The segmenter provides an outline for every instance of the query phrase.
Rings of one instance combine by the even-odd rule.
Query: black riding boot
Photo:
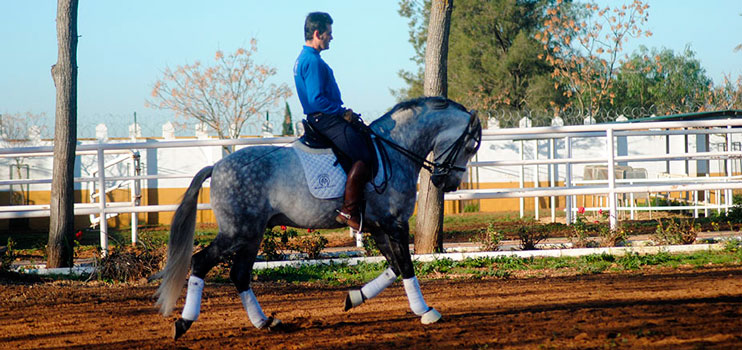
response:
[[[347,225],[356,230],[359,230],[361,225],[361,214],[360,212],[364,198],[364,192],[365,186],[370,177],[370,172],[366,164],[362,161],[356,161],[347,175],[347,180],[345,188],[344,201],[343,205],[336,218],[339,223]]]

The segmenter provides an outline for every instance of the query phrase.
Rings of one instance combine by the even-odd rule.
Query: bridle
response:
[[[395,143],[380,136],[369,128],[369,132],[377,139],[381,141],[408,158],[418,165],[427,170],[431,173],[431,180],[437,188],[444,180],[452,171],[465,172],[467,168],[455,165],[455,161],[470,140],[475,140],[475,145],[466,151],[473,153],[477,151],[481,144],[481,140],[482,132],[481,123],[476,123],[477,116],[475,111],[471,111],[468,125],[464,131],[454,142],[432,161],[430,161]]]

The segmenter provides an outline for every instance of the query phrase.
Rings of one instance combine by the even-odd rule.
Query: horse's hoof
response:
[[[354,307],[356,307],[360,305],[364,302],[364,298],[362,293],[360,290],[356,289],[351,289],[353,290],[349,290],[349,292],[347,296],[346,297],[344,311],[347,311]]]
[[[273,317],[271,316],[272,317],[268,317],[261,327],[258,328],[260,329],[275,330],[279,330],[282,326],[283,324],[281,320]]]
[[[421,316],[421,323],[424,324],[431,324],[436,322],[440,320],[442,316],[441,315],[438,311],[431,307],[430,309]]]
[[[184,335],[191,326],[193,322],[193,321],[186,320],[181,318],[179,318],[174,324],[174,331],[173,336],[174,340],[180,339],[179,338],[183,335]]]

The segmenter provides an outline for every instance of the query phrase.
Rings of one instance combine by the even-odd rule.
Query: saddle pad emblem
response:
[[[311,194],[317,198],[324,199],[338,198],[343,196],[347,177],[343,169],[339,164],[335,164],[336,158],[331,149],[311,149],[300,143],[294,143],[293,148],[300,160],[304,169],[304,174]]]

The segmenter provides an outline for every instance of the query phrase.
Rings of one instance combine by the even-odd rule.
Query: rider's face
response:
[[[325,50],[329,49],[330,45],[330,41],[333,39],[332,32],[332,26],[328,24],[327,29],[324,33],[320,34],[319,35],[319,31],[315,31],[315,40],[317,43],[319,50]]]

